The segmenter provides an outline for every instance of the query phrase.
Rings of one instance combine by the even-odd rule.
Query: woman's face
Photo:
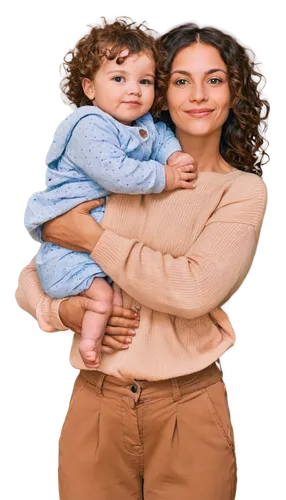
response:
[[[228,81],[227,68],[220,55],[219,51],[213,46],[202,43],[197,43],[180,50],[174,59],[171,69],[171,75],[167,95],[168,108],[172,119],[178,131],[193,136],[206,136],[221,129],[228,116],[231,103],[230,91]]]

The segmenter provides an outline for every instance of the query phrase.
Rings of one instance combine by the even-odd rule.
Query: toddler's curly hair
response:
[[[155,102],[156,97],[164,83],[164,74],[161,70],[161,47],[155,43],[160,38],[160,32],[150,26],[145,20],[138,21],[128,16],[122,16],[118,15],[113,17],[101,17],[97,21],[87,24],[85,29],[72,45],[65,53],[61,59],[58,69],[59,73],[59,95],[62,102],[68,109],[72,110],[85,105],[92,105],[92,103],[84,93],[82,87],[82,80],[85,78],[93,79],[95,75],[102,63],[102,59],[115,60],[118,65],[122,64],[128,55],[135,54],[146,51],[152,54],[154,58],[156,70],[155,79]],[[120,57],[120,53],[123,49],[129,49],[129,54],[124,57]],[[107,49],[111,46],[111,50]]]

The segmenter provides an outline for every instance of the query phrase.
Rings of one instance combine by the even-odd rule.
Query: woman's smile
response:
[[[195,118],[203,118],[208,116],[215,110],[208,108],[193,108],[195,109],[186,110],[185,113]]]

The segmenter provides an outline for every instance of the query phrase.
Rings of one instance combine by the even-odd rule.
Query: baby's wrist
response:
[[[164,166],[165,170],[165,175],[166,179],[164,191],[169,191],[173,189],[174,189],[174,169],[170,166],[166,165]]]

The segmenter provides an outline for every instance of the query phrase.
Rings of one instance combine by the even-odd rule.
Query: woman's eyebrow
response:
[[[220,68],[213,68],[215,69],[211,69],[204,72],[204,74],[208,75],[213,73],[221,71],[222,72],[226,74],[228,73],[224,70]],[[173,73],[178,73],[183,75],[190,76],[192,75],[192,73],[182,70],[175,70],[171,72],[171,75],[175,74]]]

